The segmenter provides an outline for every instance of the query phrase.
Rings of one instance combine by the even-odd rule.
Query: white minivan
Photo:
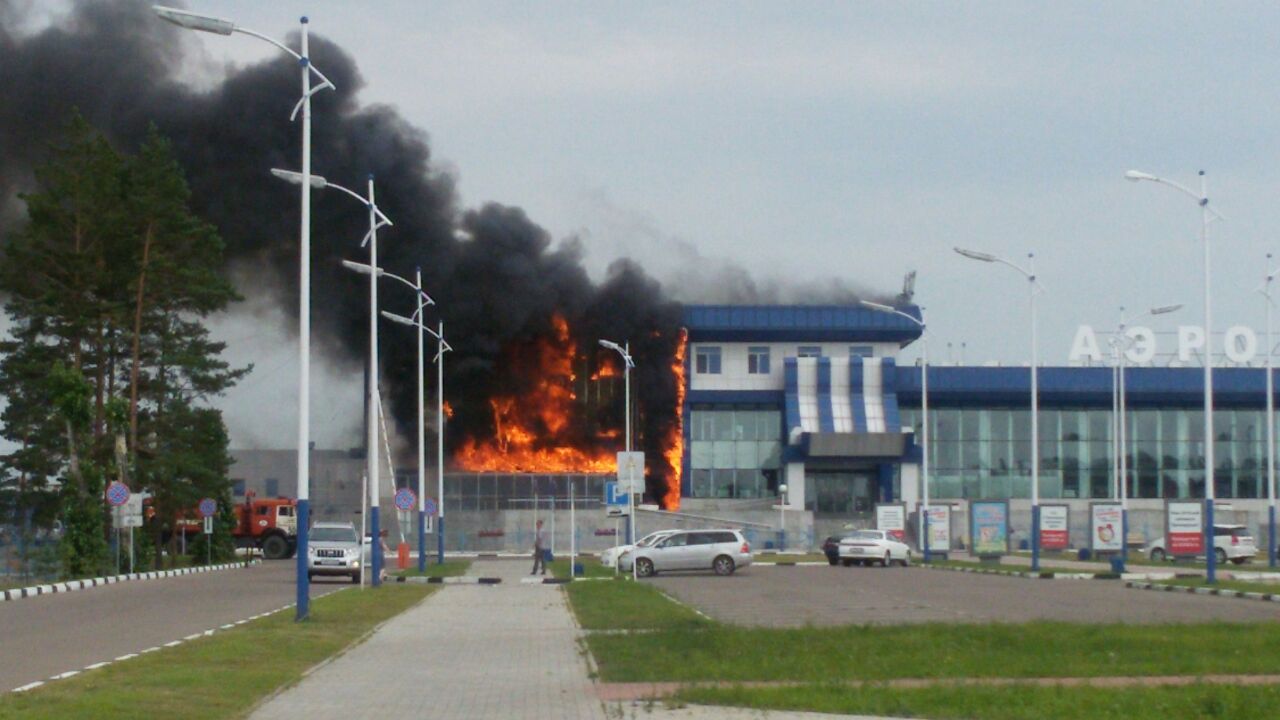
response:
[[[1257,555],[1258,549],[1254,540],[1244,525],[1232,524],[1214,524],[1214,537],[1215,559],[1218,564],[1223,564],[1229,561],[1240,564],[1250,561]],[[1156,562],[1161,562],[1169,558],[1165,542],[1165,537],[1161,536],[1144,549],[1149,559]]]
[[[751,565],[752,556],[749,544],[739,531],[726,529],[677,531],[647,547],[639,547],[624,553],[619,559],[619,568],[630,572],[634,561],[636,574],[645,578],[660,572],[680,570],[712,570],[720,575],[731,575],[737,569]]]

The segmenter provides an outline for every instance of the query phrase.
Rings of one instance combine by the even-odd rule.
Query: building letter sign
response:
[[[1222,336],[1222,346],[1217,352],[1233,364],[1248,364],[1256,358],[1259,348],[1259,340],[1256,332],[1248,326],[1231,326]],[[1079,325],[1069,351],[1068,361],[1072,363],[1100,363],[1112,357],[1111,348],[1104,354],[1094,327],[1087,325]],[[1139,365],[1151,363],[1157,355],[1158,344],[1155,332],[1147,326],[1130,326],[1124,332],[1127,342],[1126,358],[1129,363]],[[1186,364],[1201,364],[1205,348],[1205,338],[1202,328],[1194,326],[1179,326],[1177,330],[1177,361]]]

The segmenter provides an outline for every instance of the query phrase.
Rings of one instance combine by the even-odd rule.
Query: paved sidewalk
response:
[[[776,720],[816,720],[835,716],[785,712],[772,713],[723,707],[666,708],[662,703],[640,701],[604,702],[589,677],[588,663],[579,652],[577,628],[560,585],[527,584],[528,560],[484,560],[472,564],[472,573],[503,579],[499,585],[447,585],[422,603],[389,622],[360,645],[313,672],[294,687],[269,700],[251,716],[254,720],[302,719],[311,720],[384,720],[389,717],[473,720],[564,718],[586,720],[633,718],[648,720],[700,720],[714,718],[770,718]]]

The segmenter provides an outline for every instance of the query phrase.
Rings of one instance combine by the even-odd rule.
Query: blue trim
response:
[[[850,358],[848,371],[849,375],[849,393],[853,417],[854,431],[858,433],[867,433],[867,424],[863,386],[864,369],[863,365],[864,359],[860,357]]]
[[[798,404],[798,370],[796,358],[789,357],[784,359],[785,397],[785,413],[784,446],[789,442],[791,428],[803,427]]]
[[[822,432],[835,432],[831,394],[831,358],[827,357],[817,358],[817,386],[816,390],[818,403],[819,427]]]
[[[296,554],[296,582],[295,621],[306,621],[309,617],[309,559],[308,555],[310,514],[309,509],[309,499],[298,499],[296,503],[296,509],[298,528],[295,550]]]
[[[930,407],[973,407],[996,406],[1030,407],[1030,375],[1025,367],[956,367],[934,366],[930,368]],[[1127,402],[1130,407],[1184,407],[1193,409],[1203,406],[1203,367],[1166,368],[1127,368]],[[1072,407],[1111,407],[1112,369],[1107,367],[1042,367],[1038,374],[1041,406]],[[1265,408],[1265,370],[1261,368],[1215,368],[1213,372],[1215,408]],[[920,367],[896,367],[895,380],[900,405],[918,409],[921,401]]]
[[[683,309],[683,318],[691,341],[780,341],[898,342],[904,345],[916,340],[921,334],[920,326],[906,318],[857,306],[796,306],[688,305]],[[900,310],[918,319],[921,313],[915,305],[903,305]]]
[[[893,492],[893,481],[895,466],[893,463],[879,463],[877,466],[877,472],[880,495],[881,502],[890,502],[894,501]]]
[[[896,391],[896,361],[892,358],[881,358],[882,376],[882,393],[886,430],[890,432],[897,432],[901,430],[901,422]]]
[[[686,407],[690,405],[709,404],[768,404],[780,407],[785,403],[786,391],[770,390],[763,391],[755,390],[726,391],[722,390],[699,390],[697,391],[687,391],[685,399]]]

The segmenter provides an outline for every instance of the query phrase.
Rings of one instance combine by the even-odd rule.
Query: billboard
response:
[[[1202,500],[1167,500],[1166,505],[1165,532],[1166,552],[1171,556],[1194,556],[1205,553],[1204,531],[1204,504]]]
[[[1069,506],[1061,504],[1040,505],[1040,548],[1047,550],[1063,550],[1069,547]]]
[[[970,506],[971,526],[971,553],[978,556],[995,556],[1007,554],[1009,521],[1008,502],[1003,500],[984,500],[982,501],[973,501]]]
[[[1090,504],[1090,548],[1094,553],[1105,552],[1119,552],[1124,549],[1123,508],[1119,502],[1095,502]]]
[[[906,508],[905,503],[885,503],[877,504],[875,509],[876,515],[876,528],[886,532],[887,536],[899,542],[905,542],[906,536]]]
[[[929,550],[933,553],[949,553],[951,548],[951,508],[947,505],[931,505],[927,508],[928,520]],[[923,537],[923,529],[917,537]]]

